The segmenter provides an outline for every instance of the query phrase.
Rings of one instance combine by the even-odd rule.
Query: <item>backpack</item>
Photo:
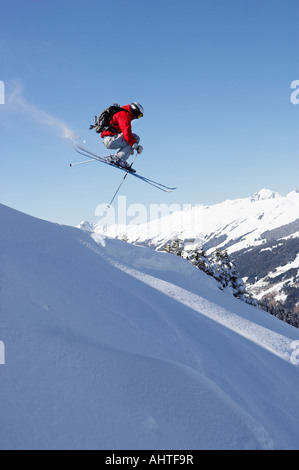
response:
[[[99,117],[95,116],[95,124],[90,126],[89,130],[94,129],[97,133],[101,133],[106,130],[115,130],[113,126],[109,124],[111,120],[115,114],[121,111],[129,112],[129,111],[121,107],[116,103],[113,104],[113,105],[107,108],[101,113]]]

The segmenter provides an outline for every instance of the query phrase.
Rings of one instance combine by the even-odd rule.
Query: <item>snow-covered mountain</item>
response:
[[[98,234],[45,222],[0,205],[0,339],[5,346],[5,365],[0,365],[0,449],[297,449],[299,440],[299,330],[237,299],[229,291],[220,291],[215,281],[182,258],[108,238]]]
[[[146,245],[159,249],[172,238],[178,237],[183,240],[194,239],[201,243],[207,252],[212,251],[217,247],[226,249],[236,264],[241,276],[245,278],[249,292],[260,301],[275,305],[281,305],[287,311],[294,314],[299,313],[299,277],[298,273],[299,263],[299,192],[295,190],[284,196],[270,190],[263,189],[251,197],[233,200],[228,200],[218,204],[209,206],[197,205],[185,210],[178,211],[141,225],[128,224],[127,226],[111,225],[113,226],[91,225],[82,228],[109,235],[121,237],[125,234],[129,242],[142,245]]]

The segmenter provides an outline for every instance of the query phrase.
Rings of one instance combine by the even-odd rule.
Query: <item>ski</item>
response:
[[[77,148],[75,150],[80,154],[84,156],[108,165],[123,171],[126,173],[136,177],[137,178],[162,191],[167,192],[171,192],[175,190],[176,188],[169,187],[158,182],[133,172],[128,169],[124,168],[113,163],[108,161],[107,158],[103,157],[100,156],[91,152],[83,147],[82,147],[77,144],[76,145]]]

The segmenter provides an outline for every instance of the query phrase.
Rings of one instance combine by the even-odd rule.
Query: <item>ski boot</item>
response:
[[[108,157],[109,164],[110,163],[111,163],[130,172],[135,173],[136,173],[136,169],[135,171],[125,160],[123,160],[115,155],[112,155]]]

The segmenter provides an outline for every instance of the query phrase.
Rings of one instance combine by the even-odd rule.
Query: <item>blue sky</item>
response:
[[[249,196],[260,189],[266,187],[284,194],[298,187],[298,107],[290,102],[291,82],[299,78],[298,61],[298,24],[299,4],[297,0],[126,0],[101,1],[69,0],[0,0],[0,79],[5,85],[5,104],[0,104],[0,202],[30,214],[52,221],[74,225],[85,219],[96,221],[95,212],[97,206],[110,200],[122,177],[122,172],[96,163],[69,168],[69,162],[81,161],[68,137],[75,133],[86,146],[104,156],[107,152],[98,136],[87,130],[95,115],[114,102],[124,105],[138,100],[145,108],[144,118],[133,123],[133,131],[140,135],[144,151],[134,165],[141,174],[178,188],[174,193],[164,194],[129,176],[119,195],[127,195],[127,204],[212,204],[228,199]]]

